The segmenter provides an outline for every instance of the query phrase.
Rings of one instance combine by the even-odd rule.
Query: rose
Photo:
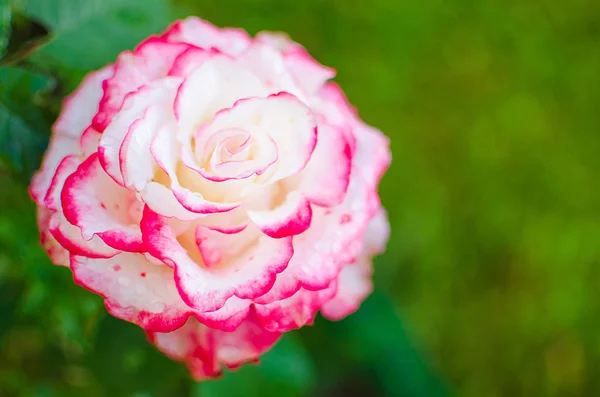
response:
[[[253,360],[273,345],[282,333],[311,323],[319,309],[329,319],[340,319],[354,311],[371,290],[371,257],[384,249],[389,227],[376,188],[390,161],[387,138],[362,122],[337,85],[328,81],[335,73],[313,60],[304,48],[281,35],[263,32],[252,38],[239,29],[219,29],[195,17],[175,23],[162,35],[145,40],[134,51],[121,53],[116,62],[88,75],[77,90],[65,100],[40,171],[34,177],[30,192],[37,205],[42,243],[55,264],[69,266],[77,283],[103,296],[109,313],[143,327],[157,347],[175,359],[185,361],[197,379],[219,375],[222,365],[232,368]]]

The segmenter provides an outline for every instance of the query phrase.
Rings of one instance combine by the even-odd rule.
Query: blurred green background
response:
[[[600,161],[600,2],[589,0],[482,0],[478,1],[316,0],[0,0],[0,104],[0,396],[191,396],[195,397],[312,396],[600,396],[600,187],[596,186]],[[358,313],[337,324],[318,318],[315,325],[289,334],[257,366],[248,366],[216,382],[195,385],[181,366],[165,358],[146,342],[141,329],[106,315],[100,299],[73,284],[69,270],[52,266],[38,244],[33,205],[25,192],[30,176],[38,165],[62,97],[72,90],[85,72],[104,65],[148,35],[163,30],[175,17],[196,14],[220,26],[240,26],[252,33],[262,30],[285,30],[323,63],[338,69],[338,81],[367,122],[383,130],[392,140],[393,164],[379,189],[390,215],[392,233],[387,252],[376,260],[376,291]]]

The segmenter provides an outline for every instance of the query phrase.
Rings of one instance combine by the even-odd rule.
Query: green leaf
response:
[[[37,168],[46,145],[49,134],[49,124],[41,107],[35,105],[41,93],[51,87],[51,80],[44,76],[36,74],[20,68],[5,68],[0,70],[0,164],[5,164],[27,177]]]
[[[0,65],[6,65],[11,64],[31,55],[48,41],[48,31],[46,27],[37,21],[26,16],[14,9],[12,9],[6,25],[0,29],[10,33],[5,35],[4,51],[0,51]]]
[[[286,334],[272,349],[262,357],[258,365],[245,365],[235,372],[227,372],[221,380],[211,381],[196,384],[193,397],[221,397],[238,396],[243,389],[243,397],[255,397],[270,396],[287,397],[304,396],[314,385],[316,376],[312,361],[302,345],[297,342],[293,335]]]
[[[10,36],[10,24],[11,20],[12,10],[7,0],[0,0],[0,59],[2,58],[7,48]]]
[[[43,22],[50,27],[54,39],[34,56],[33,60],[38,64],[44,66],[51,65],[73,69],[83,72],[99,68],[113,61],[121,51],[132,48],[147,36],[160,32],[172,21],[172,13],[166,0],[30,0],[24,10],[26,14]]]
[[[379,292],[375,292],[364,302],[359,311],[341,322],[330,324],[332,331],[329,335],[336,335],[337,343],[344,347],[343,354],[359,363],[369,366],[386,396],[411,397],[441,397],[448,396],[448,392],[438,376],[427,364],[421,352],[415,348],[400,319],[390,298]]]

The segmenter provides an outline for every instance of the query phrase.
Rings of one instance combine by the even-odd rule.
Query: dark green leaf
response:
[[[0,0],[0,59],[2,59],[8,45],[9,40],[10,36],[10,25],[12,10],[8,3],[8,0]]]
[[[35,104],[42,92],[51,86],[51,81],[46,77],[18,68],[5,68],[0,70],[0,161],[27,177],[36,169],[46,146],[49,133],[49,124],[41,108]]]
[[[173,19],[167,0],[30,0],[24,11],[30,16],[38,19],[48,25],[52,32],[53,40],[35,55],[34,62],[45,65],[49,64],[82,72],[99,68],[115,59],[119,52],[133,47],[147,36],[162,31]]]
[[[25,16],[20,12],[13,10],[9,24],[4,28],[10,32],[10,37],[6,36],[6,44],[4,54],[0,53],[0,64],[3,65],[14,63],[30,55],[47,42],[48,38],[48,31],[45,26],[38,22]]]
[[[386,396],[411,397],[442,397],[448,395],[438,376],[426,363],[421,353],[415,347],[406,332],[391,300],[381,292],[374,292],[364,303],[359,311],[342,322],[331,324],[332,333],[345,348],[343,354],[360,364],[368,366],[368,370],[374,373],[378,383]]]

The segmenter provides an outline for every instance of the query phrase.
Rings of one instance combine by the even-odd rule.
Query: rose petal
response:
[[[117,112],[122,109],[127,95],[152,82],[166,76],[173,64],[175,58],[189,48],[189,45],[168,43],[158,37],[151,37],[140,44],[133,52],[125,51],[119,57],[114,67],[114,75],[103,83],[103,94],[99,100],[99,107],[98,112],[93,119],[93,125],[95,129],[101,132],[109,125]]]
[[[312,211],[310,203],[304,196],[292,190],[287,196],[285,200],[282,204],[271,210],[255,211],[248,211],[248,217],[267,235],[273,238],[279,238],[296,235],[302,233],[310,227],[312,216]]]
[[[249,317],[234,332],[227,332],[211,329],[190,318],[183,327],[173,332],[167,333],[148,333],[148,337],[156,347],[171,358],[185,363],[196,380],[200,380],[221,376],[221,364],[233,370],[246,362],[258,360],[259,356],[271,348],[280,337],[280,333],[268,332],[262,329],[254,317]]]
[[[260,181],[272,183],[298,172],[306,165],[313,151],[317,141],[315,120],[309,108],[290,93],[280,93],[264,98],[250,98],[237,101],[232,108],[221,110],[214,118],[212,122],[201,130],[201,135],[197,137],[198,147],[203,147],[209,138],[218,131],[238,128],[246,131],[254,137],[269,135],[276,144],[278,152],[278,159],[276,166],[270,167],[268,171],[261,175]]]
[[[302,193],[310,202],[323,207],[332,207],[342,203],[348,188],[352,164],[352,157],[350,145],[346,140],[343,132],[338,129],[324,125],[319,127],[318,142],[309,162],[302,172],[291,178],[287,183],[288,189],[293,189]]]
[[[267,331],[274,332],[285,332],[300,328],[307,324],[312,324],[318,310],[336,294],[337,284],[334,280],[327,288],[317,291],[310,291],[305,289],[301,289],[292,296],[286,299],[279,300],[265,305],[255,305],[258,320]]]
[[[206,49],[215,48],[222,52],[233,55],[240,53],[247,47],[250,41],[250,37],[243,29],[233,28],[218,28],[210,23],[199,18],[195,17],[189,17],[185,19],[177,22],[166,31],[161,37],[169,42],[176,43],[182,42]]]
[[[165,113],[151,114],[148,110],[151,106],[154,112],[162,107],[169,109],[172,105],[178,86],[182,83],[180,78],[170,77],[146,86],[135,92],[128,95],[125,99],[122,110],[113,118],[111,123],[105,129],[100,140],[98,151],[101,163],[107,174],[121,185],[125,184],[121,171],[122,163],[126,158],[120,158],[121,149],[123,145],[130,146],[125,137],[139,126],[134,122],[141,118],[146,118],[147,122],[141,122],[142,126],[147,127],[142,129],[140,134],[149,134],[151,137],[145,137],[144,142],[139,142],[140,146],[147,145],[149,139],[154,135],[162,124],[167,122]],[[143,155],[144,148],[140,147],[139,154]]]
[[[38,206],[36,212],[40,233],[40,243],[45,250],[54,264],[61,266],[69,266],[69,252],[59,243],[55,239],[50,232],[50,223],[53,212],[44,207]]]
[[[242,299],[253,299],[266,293],[271,287],[275,281],[276,275],[284,270],[293,254],[291,238],[272,239],[264,235],[260,236],[256,242],[236,256],[229,258],[222,264],[214,269],[208,269],[193,260],[188,253],[176,239],[171,229],[165,220],[146,207],[141,224],[145,241],[151,254],[172,265],[175,269],[175,279],[181,295],[187,305],[201,312],[209,312],[222,308],[230,297],[235,296]]]
[[[211,201],[204,197],[202,193],[198,191],[193,191],[181,185],[177,172],[177,168],[179,163],[179,152],[178,143],[174,140],[170,129],[163,127],[154,139],[151,145],[151,152],[154,159],[161,169],[165,172],[169,179],[170,183],[170,188],[177,201],[188,211],[198,214],[207,214],[230,211],[238,207],[240,204],[236,202],[231,203],[215,202]]]
[[[98,160],[98,154],[93,154],[84,161],[73,174],[66,179],[61,195],[61,201],[66,219],[71,223],[80,228],[84,239],[89,240],[96,234],[111,247],[130,252],[140,252],[145,250],[138,224],[139,220],[131,214],[132,209],[139,204],[134,194],[116,183],[105,174]]]
[[[62,106],[62,110],[52,129],[55,134],[64,135],[74,138],[79,138],[87,127],[92,123],[92,119],[98,110],[98,104],[103,95],[102,86],[103,82],[114,74],[114,69],[113,65],[108,65],[98,71],[89,73],[82,81],[76,90],[70,95],[64,99]]]
[[[72,254],[86,256],[92,258],[109,258],[117,255],[119,251],[107,245],[102,239],[95,235],[89,240],[83,239],[80,228],[69,223],[62,213],[54,213],[50,221],[49,230],[52,236],[58,243]]]
[[[97,259],[81,256],[72,256],[71,267],[76,283],[104,297],[107,309],[114,316],[134,323],[149,331],[169,332],[175,330],[183,325],[191,313],[190,309],[185,305],[179,296],[173,280],[173,270],[166,266],[155,265],[149,262],[140,254],[122,253],[110,259]]]
[[[379,208],[379,203],[375,194],[358,171],[353,170],[353,175],[346,196],[341,204],[331,209],[313,208],[313,214],[311,227],[301,234],[294,237],[294,255],[285,271],[278,275],[277,280],[272,289],[266,294],[256,299],[256,303],[265,304],[290,297],[301,288],[315,291],[327,288],[337,277],[344,264],[354,261],[362,249],[362,239],[369,220]]]
[[[29,190],[31,196],[38,205],[45,205],[44,200],[47,194],[58,167],[65,157],[75,154],[79,145],[77,140],[68,136],[55,134],[51,137],[48,148],[44,156],[41,169],[34,174]]]
[[[371,257],[383,251],[389,237],[389,225],[385,212],[382,208],[377,214],[369,223],[365,236],[365,244],[362,252],[355,263],[350,263],[344,266],[338,278],[338,289],[336,295],[329,301],[325,303],[321,311],[324,316],[331,320],[337,321],[356,311],[362,302],[371,292],[373,288],[373,284],[371,279],[372,273]]]

